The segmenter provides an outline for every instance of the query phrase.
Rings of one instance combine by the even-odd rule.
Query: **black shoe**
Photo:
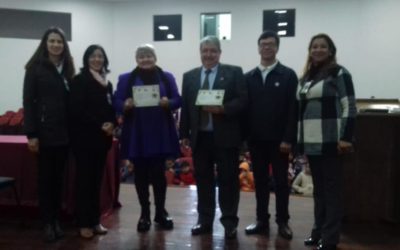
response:
[[[260,234],[268,234],[269,230],[269,223],[261,222],[259,221],[250,225],[245,228],[245,232],[247,235]]]
[[[151,223],[150,219],[146,218],[140,218],[137,225],[137,231],[140,232],[145,232],[149,231],[151,224]]]
[[[212,226],[210,225],[200,224],[196,224],[196,225],[192,227],[191,231],[192,235],[197,235],[208,234],[212,233]]]
[[[320,242],[320,238],[310,236],[310,237],[304,240],[304,245],[307,246],[317,246]]]
[[[58,221],[55,221],[53,227],[54,225],[54,229],[55,237],[58,239],[64,237],[64,231],[62,230]]]
[[[337,248],[335,244],[324,244],[322,243],[318,245],[316,249],[317,250],[336,250]]]
[[[54,228],[52,224],[46,224],[44,227],[44,241],[49,243],[51,242],[55,242],[57,240],[56,235],[54,231]]]
[[[158,225],[158,226],[162,228],[162,229],[169,230],[173,229],[174,223],[173,225],[173,220],[167,215],[169,214],[166,214],[162,216],[155,217],[154,220]]]
[[[291,229],[290,228],[287,223],[283,223],[278,225],[278,234],[283,238],[289,240],[293,238],[293,234]]]
[[[237,237],[237,230],[236,228],[232,228],[230,229],[225,229],[225,239],[236,239]]]

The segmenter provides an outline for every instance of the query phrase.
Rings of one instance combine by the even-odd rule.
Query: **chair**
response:
[[[7,131],[9,126],[9,122],[11,118],[11,116],[0,116],[0,134],[6,134],[6,130]]]
[[[11,118],[8,125],[8,131],[6,131],[7,133],[2,132],[4,133],[2,134],[17,135],[23,134],[23,127],[22,129],[23,123],[23,115],[16,114],[16,115]]]
[[[15,179],[11,177],[6,177],[0,176],[0,190],[10,187],[12,187],[14,192],[15,199],[18,206],[19,209],[20,207],[20,200],[16,187],[15,183],[16,183]]]

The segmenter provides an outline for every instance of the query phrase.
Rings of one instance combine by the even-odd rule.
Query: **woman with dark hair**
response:
[[[173,222],[165,209],[166,192],[165,161],[168,157],[177,157],[179,153],[179,145],[176,127],[171,113],[181,107],[181,98],[178,92],[175,80],[172,74],[164,71],[160,68],[156,66],[156,55],[152,45],[141,45],[136,51],[136,58],[137,66],[132,72],[120,75],[115,96],[115,105],[117,112],[124,114],[124,120],[121,137],[121,143],[122,159],[129,159],[135,166],[134,178],[136,189],[141,207],[141,215],[137,227],[138,232],[145,232],[149,230],[151,225],[150,216],[149,187],[152,183],[156,210],[154,220],[162,229],[173,229]],[[132,87],[144,87],[151,85],[156,86],[159,91],[160,99],[157,106],[145,107],[139,107],[133,97]]]
[[[91,238],[96,234],[107,234],[107,229],[100,224],[100,189],[103,176],[107,153],[111,146],[114,126],[115,122],[115,115],[111,101],[113,92],[111,83],[105,78],[108,71],[108,58],[103,48],[98,45],[90,45],[86,50],[83,57],[83,66],[80,73],[75,77],[70,85],[70,95],[69,102],[71,137],[71,142],[76,161],[76,175],[77,187],[76,191],[77,203],[76,210],[80,236],[84,238]]]
[[[314,225],[310,237],[305,240],[305,245],[317,245],[318,250],[335,249],[339,241],[342,215],[342,169],[341,156],[352,151],[353,133],[356,110],[353,82],[349,71],[336,62],[336,48],[331,38],[325,34],[318,34],[311,39],[308,50],[309,53],[304,72],[299,84],[297,96],[300,108],[299,117],[299,145],[300,153],[307,155],[312,174],[314,189]]]
[[[64,33],[60,28],[55,27],[51,27],[44,34],[38,47],[33,55],[25,66],[26,71],[24,80],[23,93],[24,121],[24,130],[28,138],[28,149],[38,155],[38,189],[39,205],[42,219],[44,223],[44,240],[48,242],[53,242],[62,237],[64,234],[60,227],[58,219],[61,206],[61,200],[63,181],[63,174],[67,158],[68,152],[67,106],[68,84],[71,81],[74,74],[74,65]]]

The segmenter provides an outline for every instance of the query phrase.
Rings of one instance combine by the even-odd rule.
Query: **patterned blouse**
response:
[[[355,97],[353,83],[350,73],[343,67],[339,65],[334,65],[318,76],[311,80],[306,76],[301,80],[297,90],[297,99],[299,103],[298,136],[298,144],[300,152],[310,155],[337,155],[337,145],[340,140],[349,142],[353,142],[354,124],[356,114]]]

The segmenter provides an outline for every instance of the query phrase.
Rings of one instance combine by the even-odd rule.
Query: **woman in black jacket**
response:
[[[70,86],[70,97],[69,101],[72,148],[76,158],[77,202],[77,216],[80,235],[84,238],[91,238],[96,234],[103,234],[107,233],[107,229],[100,224],[100,190],[107,153],[112,143],[112,137],[115,120],[115,115],[113,109],[111,100],[112,94],[112,86],[110,82],[105,79],[108,72],[108,60],[104,49],[98,45],[90,45],[84,53],[83,62],[83,67],[78,75],[73,80]]]
[[[39,205],[44,226],[44,240],[51,243],[64,235],[58,223],[58,218],[61,206],[61,198],[63,182],[63,174],[68,152],[67,106],[68,84],[71,81],[74,74],[74,67],[73,62],[65,36],[62,30],[56,27],[52,27],[45,32],[35,53],[27,63],[23,91],[24,123],[24,130],[28,138],[28,147],[30,151],[38,154],[38,189]]]

